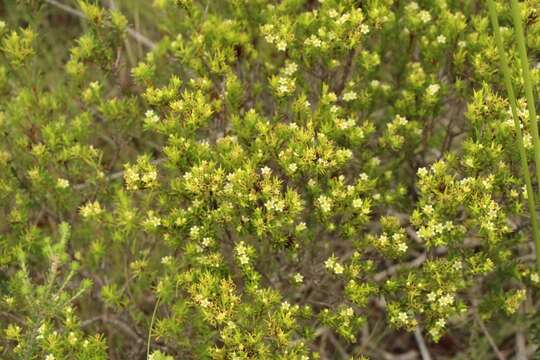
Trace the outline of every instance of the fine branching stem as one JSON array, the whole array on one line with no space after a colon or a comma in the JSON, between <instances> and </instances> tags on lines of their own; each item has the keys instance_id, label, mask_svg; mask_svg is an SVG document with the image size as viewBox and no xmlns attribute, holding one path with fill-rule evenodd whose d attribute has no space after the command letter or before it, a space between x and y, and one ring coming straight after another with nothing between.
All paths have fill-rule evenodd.
<instances>
[{"instance_id":1,"label":"fine branching stem","mask_svg":"<svg viewBox=\"0 0 540 360\"><path fill-rule=\"evenodd\" d=\"M475 318L484 336L487 340L496 356L498 360L503 360L507 359L505 357L499 349L495 341L489 332L487 328L484 323L478 315L479 314L475 314ZM493 0L488 0L491 1Z\"/></svg>"},{"instance_id":2,"label":"fine branching stem","mask_svg":"<svg viewBox=\"0 0 540 360\"><path fill-rule=\"evenodd\" d=\"M419 347L422 360L432 360L432 358L427 347L421 331L419 327L416 327L414 331L414 335L418 346Z\"/></svg>"},{"instance_id":3,"label":"fine branching stem","mask_svg":"<svg viewBox=\"0 0 540 360\"><path fill-rule=\"evenodd\" d=\"M156 47L155 43L137 31L130 27L126 29L128 35L134 39L134 40L150 49L154 49ZM56 0L44 0L49 4L58 8L74 16L84 19L85 17L84 13L64 4Z\"/></svg>"},{"instance_id":4,"label":"fine branching stem","mask_svg":"<svg viewBox=\"0 0 540 360\"><path fill-rule=\"evenodd\" d=\"M519 150L521 166L527 192L527 198L532 227L533 237L535 243L537 259L537 266L540 271L540 234L536 211L536 207L535 196L533 191L532 182L527 159L526 151L524 145L520 122L517 111L516 97L512 83L510 71L499 26L496 8L493 0L488 0L489 12L496 44L498 49L500 64L504 79L505 86L507 91L516 132L516 140ZM531 121L531 131L536 133L536 137L538 137L538 131L535 121ZM535 154L538 160L540 154L540 150L535 141ZM533 120L536 118L536 113L529 110L530 117L534 114ZM533 102L528 99L529 108ZM540 170L537 162L536 170ZM518 34L520 29L516 28ZM526 74L528 75L528 64ZM521 25L520 21L517 22Z\"/></svg>"}]
</instances>

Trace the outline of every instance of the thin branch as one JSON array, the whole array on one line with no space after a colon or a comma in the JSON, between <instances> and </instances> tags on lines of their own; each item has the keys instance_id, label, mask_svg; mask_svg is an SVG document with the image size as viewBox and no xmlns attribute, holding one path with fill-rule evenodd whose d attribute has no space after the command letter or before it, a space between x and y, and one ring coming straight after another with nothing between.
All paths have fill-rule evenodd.
<instances>
[{"instance_id":1,"label":"thin branch","mask_svg":"<svg viewBox=\"0 0 540 360\"><path fill-rule=\"evenodd\" d=\"M411 350L401 354L395 354L382 350L377 350L377 351L381 356L384 360L415 360L418 358L418 354L416 350Z\"/></svg>"},{"instance_id":2,"label":"thin branch","mask_svg":"<svg viewBox=\"0 0 540 360\"><path fill-rule=\"evenodd\" d=\"M516 360L527 360L527 349L525 337L523 331L520 329L516 334Z\"/></svg>"},{"instance_id":3,"label":"thin branch","mask_svg":"<svg viewBox=\"0 0 540 360\"><path fill-rule=\"evenodd\" d=\"M156 44L146 37L137 31L130 27L127 27L127 32L133 39L149 48L149 49L153 50L156 46Z\"/></svg>"},{"instance_id":4,"label":"thin branch","mask_svg":"<svg viewBox=\"0 0 540 360\"><path fill-rule=\"evenodd\" d=\"M10 319L22 325L23 323L24 325L24 320L17 316L8 312L2 311L0 311L0 316L2 316L6 318Z\"/></svg>"},{"instance_id":5,"label":"thin branch","mask_svg":"<svg viewBox=\"0 0 540 360\"><path fill-rule=\"evenodd\" d=\"M332 343L334 347L343 359L345 359L345 360L350 358L347 353L343 347L336 338L332 332L333 331L328 330L328 334L330 342Z\"/></svg>"},{"instance_id":6,"label":"thin branch","mask_svg":"<svg viewBox=\"0 0 540 360\"><path fill-rule=\"evenodd\" d=\"M151 40L137 31L130 27L126 29L128 35L138 42L144 45L151 50L155 48L156 44ZM80 18L85 20L86 16L82 12L64 4L56 0L45 0L45 2L62 10L72 15Z\"/></svg>"},{"instance_id":7,"label":"thin branch","mask_svg":"<svg viewBox=\"0 0 540 360\"><path fill-rule=\"evenodd\" d=\"M85 18L85 15L81 12L55 0L44 0L48 3L76 17Z\"/></svg>"},{"instance_id":8,"label":"thin branch","mask_svg":"<svg viewBox=\"0 0 540 360\"><path fill-rule=\"evenodd\" d=\"M399 271L403 269L412 268L416 268L423 264L427 259L427 255L428 254L424 253L419 256L411 261L406 263L398 264L392 266L374 275L374 280L377 282L383 281L389 278L394 275Z\"/></svg>"},{"instance_id":9,"label":"thin branch","mask_svg":"<svg viewBox=\"0 0 540 360\"><path fill-rule=\"evenodd\" d=\"M105 177L105 181L109 182L120 178L123 177L124 171L122 170L114 173L112 173L110 174ZM77 190L81 190L86 188L90 186L91 184L90 182L87 182L83 183L77 184L73 186L73 189Z\"/></svg>"},{"instance_id":10,"label":"thin branch","mask_svg":"<svg viewBox=\"0 0 540 360\"><path fill-rule=\"evenodd\" d=\"M416 327L414 331L414 336L416 340L422 359L423 360L432 360L432 359L426 344L420 329L419 327Z\"/></svg>"},{"instance_id":11,"label":"thin branch","mask_svg":"<svg viewBox=\"0 0 540 360\"><path fill-rule=\"evenodd\" d=\"M124 174L124 170L121 170L110 174L106 176L104 180L107 182L122 178ZM77 190L81 190L86 188L90 186L92 184L89 182L86 182L82 183L73 185L73 189ZM155 160L151 161L152 164L157 165L158 165L168 160L164 158L160 158Z\"/></svg>"},{"instance_id":12,"label":"thin branch","mask_svg":"<svg viewBox=\"0 0 540 360\"><path fill-rule=\"evenodd\" d=\"M107 316L106 314L102 316L98 316L87 320L81 323L81 327L84 328L96 322L100 321L106 324L110 324L116 326L120 330L130 337L138 344L142 344L145 342L140 335L127 324L121 320Z\"/></svg>"},{"instance_id":13,"label":"thin branch","mask_svg":"<svg viewBox=\"0 0 540 360\"><path fill-rule=\"evenodd\" d=\"M423 253L411 261L404 263L400 263L393 265L378 273L374 275L374 280L377 282L383 281L394 275L401 270L404 269L419 268L428 258L427 253ZM467 248L473 248L480 245L480 241L477 239L467 239L463 242L463 246ZM440 256L444 255L448 253L448 248L444 247L439 247L433 250L436 256Z\"/></svg>"},{"instance_id":14,"label":"thin branch","mask_svg":"<svg viewBox=\"0 0 540 360\"><path fill-rule=\"evenodd\" d=\"M336 94L341 95L351 75L353 68L353 61L357 56L357 51L355 50L350 50L344 68L343 75L336 89Z\"/></svg>"},{"instance_id":15,"label":"thin branch","mask_svg":"<svg viewBox=\"0 0 540 360\"><path fill-rule=\"evenodd\" d=\"M475 318L480 327L481 330L484 335L492 348L496 356L499 360L506 360L506 358L502 352L501 352L496 343L483 322L477 314L475 312Z\"/></svg>"}]
</instances>

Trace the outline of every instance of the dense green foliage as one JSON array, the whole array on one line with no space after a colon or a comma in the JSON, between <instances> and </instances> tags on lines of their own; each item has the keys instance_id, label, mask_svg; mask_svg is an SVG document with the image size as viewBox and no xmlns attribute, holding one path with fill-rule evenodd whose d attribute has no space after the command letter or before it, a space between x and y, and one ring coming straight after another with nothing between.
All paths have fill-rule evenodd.
<instances>
[{"instance_id":1,"label":"dense green foliage","mask_svg":"<svg viewBox=\"0 0 540 360\"><path fill-rule=\"evenodd\" d=\"M472 0L83 0L4 0L0 9L0 359L155 359L446 359L532 358L540 343L540 280L516 130L486 3ZM539 94L540 0L519 3L531 70L524 80L509 1L496 2L501 39L505 47L526 156L534 176L537 139L531 94Z\"/></svg>"}]
</instances>

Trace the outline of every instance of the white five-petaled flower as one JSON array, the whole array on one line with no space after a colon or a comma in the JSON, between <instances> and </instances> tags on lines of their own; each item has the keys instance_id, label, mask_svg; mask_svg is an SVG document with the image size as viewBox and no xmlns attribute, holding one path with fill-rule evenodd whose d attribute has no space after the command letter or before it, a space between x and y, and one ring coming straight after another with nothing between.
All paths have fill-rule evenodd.
<instances>
[{"instance_id":1,"label":"white five-petaled flower","mask_svg":"<svg viewBox=\"0 0 540 360\"><path fill-rule=\"evenodd\" d=\"M270 175L272 171L271 170L269 167L265 166L266 167L261 168L261 174L264 175Z\"/></svg>"},{"instance_id":2,"label":"white five-petaled flower","mask_svg":"<svg viewBox=\"0 0 540 360\"><path fill-rule=\"evenodd\" d=\"M441 34L441 36L440 34L437 38L437 42L440 44L445 44L446 42L446 38L445 36Z\"/></svg>"},{"instance_id":3,"label":"white five-petaled flower","mask_svg":"<svg viewBox=\"0 0 540 360\"><path fill-rule=\"evenodd\" d=\"M440 85L436 84L432 84L428 86L427 91L428 95L432 96L436 95L439 91L440 89Z\"/></svg>"},{"instance_id":4,"label":"white five-petaled flower","mask_svg":"<svg viewBox=\"0 0 540 360\"><path fill-rule=\"evenodd\" d=\"M422 10L421 12L420 10L419 16L420 20L424 23L426 23L430 22L432 18L430 13L428 11L424 10Z\"/></svg>"}]
</instances>

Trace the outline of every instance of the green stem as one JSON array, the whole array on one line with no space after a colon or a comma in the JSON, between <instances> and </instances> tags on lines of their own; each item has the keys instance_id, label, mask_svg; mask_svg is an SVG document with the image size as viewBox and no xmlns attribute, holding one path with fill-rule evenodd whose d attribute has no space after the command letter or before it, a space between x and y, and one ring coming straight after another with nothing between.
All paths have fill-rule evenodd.
<instances>
[{"instance_id":1,"label":"green stem","mask_svg":"<svg viewBox=\"0 0 540 360\"><path fill-rule=\"evenodd\" d=\"M505 86L507 91L511 107L512 114L516 131L516 138L520 156L522 172L525 182L527 193L527 198L533 233L533 238L535 243L537 264L538 271L540 271L540 234L535 205L536 205L527 158L526 152L523 141L523 136L520 121L517 112L516 98L511 79L510 71L500 31L494 0L488 0L488 6L496 44L498 48L501 69L503 73ZM537 156L539 152L535 145L535 153ZM533 121L535 129L536 127L536 121ZM533 102L528 101L529 105ZM528 73L528 65L527 67L527 75ZM520 30L516 29L517 33ZM537 170L540 169L537 165Z\"/></svg>"},{"instance_id":2,"label":"green stem","mask_svg":"<svg viewBox=\"0 0 540 360\"><path fill-rule=\"evenodd\" d=\"M529 67L523 26L522 24L519 4L517 0L511 0L511 5L512 15L515 33L521 65L522 72L529 115L529 127L533 140L535 160L536 174L537 180L540 181L540 145L539 132L537 122L537 117L533 89ZM538 189L540 195L540 186Z\"/></svg>"},{"instance_id":3,"label":"green stem","mask_svg":"<svg viewBox=\"0 0 540 360\"><path fill-rule=\"evenodd\" d=\"M156 315L157 311L160 301L160 297L158 297L154 308L152 316L148 334L147 345L147 359L149 359L150 354L152 330Z\"/></svg>"}]
</instances>

